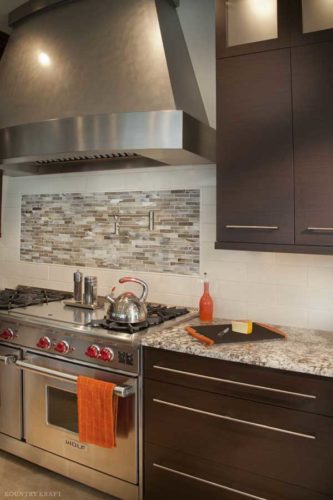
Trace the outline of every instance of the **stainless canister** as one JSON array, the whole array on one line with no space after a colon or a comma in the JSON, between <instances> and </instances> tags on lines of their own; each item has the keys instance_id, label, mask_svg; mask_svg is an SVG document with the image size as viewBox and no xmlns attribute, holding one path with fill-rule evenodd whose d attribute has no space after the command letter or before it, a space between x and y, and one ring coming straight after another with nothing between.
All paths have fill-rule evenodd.
<instances>
[{"instance_id":1,"label":"stainless canister","mask_svg":"<svg viewBox=\"0 0 333 500\"><path fill-rule=\"evenodd\" d=\"M95 276L88 276L84 278L84 303L87 304L93 304L97 303L97 277Z\"/></svg>"}]
</instances>

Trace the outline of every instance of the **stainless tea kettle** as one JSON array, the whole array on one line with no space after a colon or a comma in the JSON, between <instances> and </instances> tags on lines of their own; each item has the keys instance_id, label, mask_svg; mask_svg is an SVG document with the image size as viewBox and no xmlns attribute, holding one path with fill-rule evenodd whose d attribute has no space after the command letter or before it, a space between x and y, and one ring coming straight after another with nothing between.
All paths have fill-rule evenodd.
<instances>
[{"instance_id":1,"label":"stainless tea kettle","mask_svg":"<svg viewBox=\"0 0 333 500\"><path fill-rule=\"evenodd\" d=\"M115 298L110 295L105 298L110 302L107 314L107 319L120 323L137 323L144 322L147 318L147 310L145 302L148 294L148 285L142 280L132 277L124 277L118 280L122 285L123 283L132 282L142 285L143 289L142 295L138 298L134 293L128 291Z\"/></svg>"}]
</instances>

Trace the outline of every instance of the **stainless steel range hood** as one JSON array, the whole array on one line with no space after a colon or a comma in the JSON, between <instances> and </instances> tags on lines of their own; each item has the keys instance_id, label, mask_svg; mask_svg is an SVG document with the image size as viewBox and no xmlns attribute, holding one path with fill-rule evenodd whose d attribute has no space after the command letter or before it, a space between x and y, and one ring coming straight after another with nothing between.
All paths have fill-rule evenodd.
<instances>
[{"instance_id":1,"label":"stainless steel range hood","mask_svg":"<svg viewBox=\"0 0 333 500\"><path fill-rule=\"evenodd\" d=\"M11 13L10 20L13 31L0 64L0 166L10 175L19 175L130 167L146 165L171 165L211 163L215 161L215 131L210 128L177 13L175 0L31 0Z\"/></svg>"}]
</instances>

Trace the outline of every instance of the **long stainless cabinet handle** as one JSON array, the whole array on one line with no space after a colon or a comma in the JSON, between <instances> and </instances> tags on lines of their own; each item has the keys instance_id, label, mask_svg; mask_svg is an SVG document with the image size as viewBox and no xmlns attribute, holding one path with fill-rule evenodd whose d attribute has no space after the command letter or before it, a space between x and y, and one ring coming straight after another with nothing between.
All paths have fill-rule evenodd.
<instances>
[{"instance_id":1,"label":"long stainless cabinet handle","mask_svg":"<svg viewBox=\"0 0 333 500\"><path fill-rule=\"evenodd\" d=\"M213 486L232 492L236 493L243 496L257 500L267 500L266 498L260 497L227 486L200 478L189 474L184 473L174 469L166 467L156 463L153 463L153 467L178 475Z\"/></svg>"},{"instance_id":2,"label":"long stainless cabinet handle","mask_svg":"<svg viewBox=\"0 0 333 500\"><path fill-rule=\"evenodd\" d=\"M261 230L265 231L274 230L278 230L279 228L279 226L274 226L254 225L225 225L225 228L228 229L248 230Z\"/></svg>"},{"instance_id":3,"label":"long stainless cabinet handle","mask_svg":"<svg viewBox=\"0 0 333 500\"><path fill-rule=\"evenodd\" d=\"M178 374L210 380L231 384L244 387L262 390L284 394L293 396L298 397L312 399L316 399L316 396L307 394L288 391L274 388L245 383L236 381L203 375L190 372L173 369L156 365L152 365L154 369L170 372Z\"/></svg>"},{"instance_id":4,"label":"long stainless cabinet handle","mask_svg":"<svg viewBox=\"0 0 333 500\"><path fill-rule=\"evenodd\" d=\"M78 378L77 376L61 372L44 367L38 366L28 363L24 361L16 361L16 366L24 370L39 374L41 374L58 380L71 382L76 383ZM134 387L130 386L116 386L114 390L115 393L118 397L125 398L135 393Z\"/></svg>"},{"instance_id":5,"label":"long stainless cabinet handle","mask_svg":"<svg viewBox=\"0 0 333 500\"><path fill-rule=\"evenodd\" d=\"M218 414L185 406L158 399L153 397L153 402L163 405L177 408L183 410L205 415L229 421L247 425L260 428L271 431L300 437L307 439L315 440L316 436L309 434L300 433L283 429L245 420Z\"/></svg>"},{"instance_id":6,"label":"long stainless cabinet handle","mask_svg":"<svg viewBox=\"0 0 333 500\"><path fill-rule=\"evenodd\" d=\"M333 228L331 227L307 227L307 231L318 232L333 232Z\"/></svg>"},{"instance_id":7,"label":"long stainless cabinet handle","mask_svg":"<svg viewBox=\"0 0 333 500\"><path fill-rule=\"evenodd\" d=\"M0 355L0 362L2 362L6 365L13 364L16 362L16 356L12 355Z\"/></svg>"}]
</instances>

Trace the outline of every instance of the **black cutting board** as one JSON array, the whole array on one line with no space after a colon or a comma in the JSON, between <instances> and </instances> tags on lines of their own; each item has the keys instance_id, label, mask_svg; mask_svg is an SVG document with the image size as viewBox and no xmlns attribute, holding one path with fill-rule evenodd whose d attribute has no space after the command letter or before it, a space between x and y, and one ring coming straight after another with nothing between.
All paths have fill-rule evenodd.
<instances>
[{"instance_id":1,"label":"black cutting board","mask_svg":"<svg viewBox=\"0 0 333 500\"><path fill-rule=\"evenodd\" d=\"M253 330L251 334L244 334L231 331L231 324L196 326L192 326L192 328L202 335L214 341L215 344L219 344L238 343L262 341L275 340L285 340L286 336L282 334L276 333L256 323L253 323ZM230 327L230 331L222 336L217 335L228 327Z\"/></svg>"}]
</instances>

